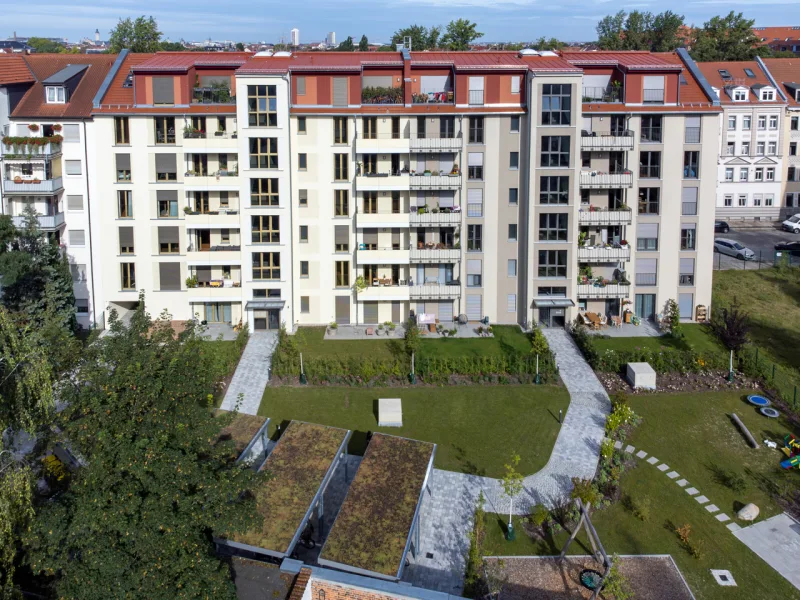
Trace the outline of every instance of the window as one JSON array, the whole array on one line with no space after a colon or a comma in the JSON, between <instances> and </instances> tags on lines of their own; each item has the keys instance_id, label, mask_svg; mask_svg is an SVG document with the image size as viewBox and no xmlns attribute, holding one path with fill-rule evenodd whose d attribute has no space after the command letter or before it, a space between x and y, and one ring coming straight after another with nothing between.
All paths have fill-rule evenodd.
<instances>
[{"instance_id":1,"label":"window","mask_svg":"<svg viewBox=\"0 0 800 600\"><path fill-rule=\"evenodd\" d=\"M766 170L766 181L774 181L775 179L775 168L773 167L768 167Z\"/></svg>"},{"instance_id":2,"label":"window","mask_svg":"<svg viewBox=\"0 0 800 600\"><path fill-rule=\"evenodd\" d=\"M760 207L762 204L762 195L760 194L754 194L753 197L753 206L756 207Z\"/></svg>"},{"instance_id":3,"label":"window","mask_svg":"<svg viewBox=\"0 0 800 600\"><path fill-rule=\"evenodd\" d=\"M787 181L795 181L796 179L800 180L799 176L800 172L795 166L789 166L787 172Z\"/></svg>"},{"instance_id":4,"label":"window","mask_svg":"<svg viewBox=\"0 0 800 600\"><path fill-rule=\"evenodd\" d=\"M348 144L348 117L334 117L334 144Z\"/></svg>"},{"instance_id":5,"label":"window","mask_svg":"<svg viewBox=\"0 0 800 600\"><path fill-rule=\"evenodd\" d=\"M507 294L507 312L512 313L516 313L516 294Z\"/></svg>"},{"instance_id":6,"label":"window","mask_svg":"<svg viewBox=\"0 0 800 600\"><path fill-rule=\"evenodd\" d=\"M518 188L509 188L509 205L517 205L518 203Z\"/></svg>"},{"instance_id":7,"label":"window","mask_svg":"<svg viewBox=\"0 0 800 600\"><path fill-rule=\"evenodd\" d=\"M335 247L335 252L349 252L349 241L350 237L348 225L337 225L334 227L335 241L334 239Z\"/></svg>"},{"instance_id":8,"label":"window","mask_svg":"<svg viewBox=\"0 0 800 600\"><path fill-rule=\"evenodd\" d=\"M764 197L765 206L769 207L773 206L773 204L774 198L772 194L766 194Z\"/></svg>"},{"instance_id":9,"label":"window","mask_svg":"<svg viewBox=\"0 0 800 600\"><path fill-rule=\"evenodd\" d=\"M738 206L741 207L746 207L747 205L747 194L739 194L738 197Z\"/></svg>"},{"instance_id":10,"label":"window","mask_svg":"<svg viewBox=\"0 0 800 600\"><path fill-rule=\"evenodd\" d=\"M273 169L278 169L278 138L250 138L249 142L250 158L250 168Z\"/></svg>"},{"instance_id":11,"label":"window","mask_svg":"<svg viewBox=\"0 0 800 600\"><path fill-rule=\"evenodd\" d=\"M349 154L334 154L334 181L345 181L349 180L349 172L348 168L349 162Z\"/></svg>"},{"instance_id":12,"label":"window","mask_svg":"<svg viewBox=\"0 0 800 600\"><path fill-rule=\"evenodd\" d=\"M736 130L737 118L736 116L729 116L728 119L728 131L732 131Z\"/></svg>"},{"instance_id":13,"label":"window","mask_svg":"<svg viewBox=\"0 0 800 600\"><path fill-rule=\"evenodd\" d=\"M539 241L567 241L567 233L568 215L565 213L544 213L539 215Z\"/></svg>"},{"instance_id":14,"label":"window","mask_svg":"<svg viewBox=\"0 0 800 600\"><path fill-rule=\"evenodd\" d=\"M645 151L640 153L640 178L660 178L660 162L661 152L656 151L656 152Z\"/></svg>"},{"instance_id":15,"label":"window","mask_svg":"<svg viewBox=\"0 0 800 600\"><path fill-rule=\"evenodd\" d=\"M115 157L116 167L117 182L131 182L131 167L130 154L118 154Z\"/></svg>"},{"instance_id":16,"label":"window","mask_svg":"<svg viewBox=\"0 0 800 600\"><path fill-rule=\"evenodd\" d=\"M775 99L775 94L774 90L770 89L762 89L761 96L761 100L764 101L774 101Z\"/></svg>"},{"instance_id":17,"label":"window","mask_svg":"<svg viewBox=\"0 0 800 600\"><path fill-rule=\"evenodd\" d=\"M225 244L229 244L230 242L230 229L220 229L220 235L221 243Z\"/></svg>"},{"instance_id":18,"label":"window","mask_svg":"<svg viewBox=\"0 0 800 600\"><path fill-rule=\"evenodd\" d=\"M727 156L731 156L735 155L735 142L733 141L728 141L727 144Z\"/></svg>"},{"instance_id":19,"label":"window","mask_svg":"<svg viewBox=\"0 0 800 600\"><path fill-rule=\"evenodd\" d=\"M349 261L335 261L335 283L336 287L349 287L350 283L350 265Z\"/></svg>"},{"instance_id":20,"label":"window","mask_svg":"<svg viewBox=\"0 0 800 600\"><path fill-rule=\"evenodd\" d=\"M566 297L566 287L548 286L537 287L537 296L542 297Z\"/></svg>"},{"instance_id":21,"label":"window","mask_svg":"<svg viewBox=\"0 0 800 600\"><path fill-rule=\"evenodd\" d=\"M697 179L699 176L699 151L684 151L684 168L683 177L687 179Z\"/></svg>"},{"instance_id":22,"label":"window","mask_svg":"<svg viewBox=\"0 0 800 600\"><path fill-rule=\"evenodd\" d=\"M308 234L308 226L306 225L300 225L299 228L299 241L302 243L308 243L309 239Z\"/></svg>"},{"instance_id":23,"label":"window","mask_svg":"<svg viewBox=\"0 0 800 600\"><path fill-rule=\"evenodd\" d=\"M273 127L277 126L277 94L275 85L248 85L248 124L252 127Z\"/></svg>"},{"instance_id":24,"label":"window","mask_svg":"<svg viewBox=\"0 0 800 600\"><path fill-rule=\"evenodd\" d=\"M765 130L766 128L767 119L766 115L760 115L758 118L758 129L761 130Z\"/></svg>"},{"instance_id":25,"label":"window","mask_svg":"<svg viewBox=\"0 0 800 600\"><path fill-rule=\"evenodd\" d=\"M540 176L540 204L558 205L565 205L569 203L569 176Z\"/></svg>"},{"instance_id":26,"label":"window","mask_svg":"<svg viewBox=\"0 0 800 600\"><path fill-rule=\"evenodd\" d=\"M76 298L75 300L76 314L89 314L89 299L82 299Z\"/></svg>"},{"instance_id":27,"label":"window","mask_svg":"<svg viewBox=\"0 0 800 600\"><path fill-rule=\"evenodd\" d=\"M739 177L739 181L748 181L749 177L749 169L746 167L742 167L740 168Z\"/></svg>"},{"instance_id":28,"label":"window","mask_svg":"<svg viewBox=\"0 0 800 600\"><path fill-rule=\"evenodd\" d=\"M660 188L639 188L638 214L645 215L658 215L660 208Z\"/></svg>"},{"instance_id":29,"label":"window","mask_svg":"<svg viewBox=\"0 0 800 600\"><path fill-rule=\"evenodd\" d=\"M368 175L372 175L377 174L378 170L378 154L362 154L363 164L363 174Z\"/></svg>"},{"instance_id":30,"label":"window","mask_svg":"<svg viewBox=\"0 0 800 600\"><path fill-rule=\"evenodd\" d=\"M520 93L520 89L521 79L519 76L512 76L511 79L511 93L514 94L518 94Z\"/></svg>"},{"instance_id":31,"label":"window","mask_svg":"<svg viewBox=\"0 0 800 600\"><path fill-rule=\"evenodd\" d=\"M159 247L159 254L177 254L180 252L179 247L179 227L159 227L157 232Z\"/></svg>"},{"instance_id":32,"label":"window","mask_svg":"<svg viewBox=\"0 0 800 600\"><path fill-rule=\"evenodd\" d=\"M349 190L334 190L334 216L341 217L345 217L349 216Z\"/></svg>"},{"instance_id":33,"label":"window","mask_svg":"<svg viewBox=\"0 0 800 600\"><path fill-rule=\"evenodd\" d=\"M298 169L302 171L308 170L307 169L307 154L305 153L299 153L298 156Z\"/></svg>"},{"instance_id":34,"label":"window","mask_svg":"<svg viewBox=\"0 0 800 600\"><path fill-rule=\"evenodd\" d=\"M482 287L482 260L471 259L467 261L467 287Z\"/></svg>"},{"instance_id":35,"label":"window","mask_svg":"<svg viewBox=\"0 0 800 600\"><path fill-rule=\"evenodd\" d=\"M177 191L173 190L160 190L156 192L156 196L158 208L158 214L159 218L176 218L179 216L178 211L178 204Z\"/></svg>"},{"instance_id":36,"label":"window","mask_svg":"<svg viewBox=\"0 0 800 600\"><path fill-rule=\"evenodd\" d=\"M756 154L760 156L766 155L765 154L765 150L766 146L765 142L761 141L756 143Z\"/></svg>"},{"instance_id":37,"label":"window","mask_svg":"<svg viewBox=\"0 0 800 600\"><path fill-rule=\"evenodd\" d=\"M174 117L154 117L155 135L155 144L175 144L175 121Z\"/></svg>"},{"instance_id":38,"label":"window","mask_svg":"<svg viewBox=\"0 0 800 600\"><path fill-rule=\"evenodd\" d=\"M552 277L565 278L567 275L567 250L540 250L538 253L538 277L542 278L547 277Z\"/></svg>"},{"instance_id":39,"label":"window","mask_svg":"<svg viewBox=\"0 0 800 600\"><path fill-rule=\"evenodd\" d=\"M252 254L253 276L253 280L279 280L281 275L280 270L280 253L276 252L258 252Z\"/></svg>"},{"instance_id":40,"label":"window","mask_svg":"<svg viewBox=\"0 0 800 600\"><path fill-rule=\"evenodd\" d=\"M467 192L468 199L467 200L467 217L478 218L483 217L483 189L479 188L470 188Z\"/></svg>"},{"instance_id":41,"label":"window","mask_svg":"<svg viewBox=\"0 0 800 600\"><path fill-rule=\"evenodd\" d=\"M510 154L510 163L509 168L512 170L519 170L519 152L513 150Z\"/></svg>"},{"instance_id":42,"label":"window","mask_svg":"<svg viewBox=\"0 0 800 600\"><path fill-rule=\"evenodd\" d=\"M736 102L743 102L747 101L748 94L746 90L736 89L734 91L733 100Z\"/></svg>"},{"instance_id":43,"label":"window","mask_svg":"<svg viewBox=\"0 0 800 600\"><path fill-rule=\"evenodd\" d=\"M68 175L82 175L81 160L65 160L65 173Z\"/></svg>"},{"instance_id":44,"label":"window","mask_svg":"<svg viewBox=\"0 0 800 600\"><path fill-rule=\"evenodd\" d=\"M305 116L298 116L297 119L297 124L298 134L307 134L307 124Z\"/></svg>"},{"instance_id":45,"label":"window","mask_svg":"<svg viewBox=\"0 0 800 600\"><path fill-rule=\"evenodd\" d=\"M695 224L682 224L681 229L681 233L680 246L681 250L696 250L696 228Z\"/></svg>"},{"instance_id":46,"label":"window","mask_svg":"<svg viewBox=\"0 0 800 600\"><path fill-rule=\"evenodd\" d=\"M789 147L789 156L797 156L797 152L798 144L797 142L790 142Z\"/></svg>"},{"instance_id":47,"label":"window","mask_svg":"<svg viewBox=\"0 0 800 600\"><path fill-rule=\"evenodd\" d=\"M68 100L68 95L67 91L64 87L56 86L46 86L46 102L49 104L65 104Z\"/></svg>"},{"instance_id":48,"label":"window","mask_svg":"<svg viewBox=\"0 0 800 600\"><path fill-rule=\"evenodd\" d=\"M80 129L79 125L75 124L65 124L62 131L63 137L65 143L80 143ZM43 134L47 135L48 126L44 126Z\"/></svg>"},{"instance_id":49,"label":"window","mask_svg":"<svg viewBox=\"0 0 800 600\"><path fill-rule=\"evenodd\" d=\"M482 251L482 225L476 224L467 224L467 251Z\"/></svg>"},{"instance_id":50,"label":"window","mask_svg":"<svg viewBox=\"0 0 800 600\"><path fill-rule=\"evenodd\" d=\"M300 303L301 307L300 309L301 313L309 313L310 311L310 297L308 296L301 296L300 299Z\"/></svg>"},{"instance_id":51,"label":"window","mask_svg":"<svg viewBox=\"0 0 800 600\"><path fill-rule=\"evenodd\" d=\"M76 246L85 246L85 230L69 230L69 244Z\"/></svg>"},{"instance_id":52,"label":"window","mask_svg":"<svg viewBox=\"0 0 800 600\"><path fill-rule=\"evenodd\" d=\"M749 156L750 154L750 142L744 141L746 142L742 142L741 147L741 155L745 156Z\"/></svg>"},{"instance_id":53,"label":"window","mask_svg":"<svg viewBox=\"0 0 800 600\"><path fill-rule=\"evenodd\" d=\"M483 180L483 153L476 153L470 152L468 155L468 180Z\"/></svg>"},{"instance_id":54,"label":"window","mask_svg":"<svg viewBox=\"0 0 800 600\"><path fill-rule=\"evenodd\" d=\"M251 206L279 206L279 186L277 178L261 178L250 180L251 196Z\"/></svg>"},{"instance_id":55,"label":"window","mask_svg":"<svg viewBox=\"0 0 800 600\"><path fill-rule=\"evenodd\" d=\"M511 116L510 119L510 132L513 133L518 133L520 130L520 117L518 116Z\"/></svg>"},{"instance_id":56,"label":"window","mask_svg":"<svg viewBox=\"0 0 800 600\"><path fill-rule=\"evenodd\" d=\"M641 116L641 142L646 143L662 143L662 117L659 115L655 116Z\"/></svg>"},{"instance_id":57,"label":"window","mask_svg":"<svg viewBox=\"0 0 800 600\"><path fill-rule=\"evenodd\" d=\"M260 215L258 216L251 216L252 243L280 243L280 219L278 215Z\"/></svg>"},{"instance_id":58,"label":"window","mask_svg":"<svg viewBox=\"0 0 800 600\"><path fill-rule=\"evenodd\" d=\"M468 143L477 144L484 144L484 117L480 116L478 117L470 117L469 122L469 132Z\"/></svg>"},{"instance_id":59,"label":"window","mask_svg":"<svg viewBox=\"0 0 800 600\"><path fill-rule=\"evenodd\" d=\"M540 167L569 167L570 159L570 138L567 136L542 136L542 146Z\"/></svg>"},{"instance_id":60,"label":"window","mask_svg":"<svg viewBox=\"0 0 800 600\"><path fill-rule=\"evenodd\" d=\"M84 200L82 195L67 195L67 211L80 211L84 210Z\"/></svg>"},{"instance_id":61,"label":"window","mask_svg":"<svg viewBox=\"0 0 800 600\"><path fill-rule=\"evenodd\" d=\"M308 206L308 189L298 189L298 202L299 206L304 207Z\"/></svg>"},{"instance_id":62,"label":"window","mask_svg":"<svg viewBox=\"0 0 800 600\"><path fill-rule=\"evenodd\" d=\"M742 118L742 129L745 131L749 131L751 128L751 119L752 119L750 115L744 115Z\"/></svg>"},{"instance_id":63,"label":"window","mask_svg":"<svg viewBox=\"0 0 800 600\"><path fill-rule=\"evenodd\" d=\"M731 194L726 194L724 197L723 201L725 207L732 207L733 197Z\"/></svg>"},{"instance_id":64,"label":"window","mask_svg":"<svg viewBox=\"0 0 800 600\"><path fill-rule=\"evenodd\" d=\"M507 277L517 277L517 259L508 259L507 264Z\"/></svg>"},{"instance_id":65,"label":"window","mask_svg":"<svg viewBox=\"0 0 800 600\"><path fill-rule=\"evenodd\" d=\"M129 117L114 117L115 143L119 145L125 145L130 144L129 123Z\"/></svg>"},{"instance_id":66,"label":"window","mask_svg":"<svg viewBox=\"0 0 800 600\"><path fill-rule=\"evenodd\" d=\"M591 169L592 163L591 152L587 151L581 151L581 167L585 169Z\"/></svg>"},{"instance_id":67,"label":"window","mask_svg":"<svg viewBox=\"0 0 800 600\"><path fill-rule=\"evenodd\" d=\"M377 214L378 195L378 191L365 191L362 195L362 212L365 214Z\"/></svg>"},{"instance_id":68,"label":"window","mask_svg":"<svg viewBox=\"0 0 800 600\"><path fill-rule=\"evenodd\" d=\"M777 153L777 142L773 141L768 143L767 149L767 153L770 155L776 155Z\"/></svg>"},{"instance_id":69,"label":"window","mask_svg":"<svg viewBox=\"0 0 800 600\"><path fill-rule=\"evenodd\" d=\"M701 120L699 116L687 116L685 119L685 143L700 143L701 139Z\"/></svg>"},{"instance_id":70,"label":"window","mask_svg":"<svg viewBox=\"0 0 800 600\"><path fill-rule=\"evenodd\" d=\"M778 119L779 119L778 115L770 115L769 118L769 129L773 130L777 130L778 128Z\"/></svg>"},{"instance_id":71,"label":"window","mask_svg":"<svg viewBox=\"0 0 800 600\"><path fill-rule=\"evenodd\" d=\"M509 224L508 227L508 241L512 242L516 242L517 240L517 235L518 231L517 224Z\"/></svg>"},{"instance_id":72,"label":"window","mask_svg":"<svg viewBox=\"0 0 800 600\"><path fill-rule=\"evenodd\" d=\"M300 277L303 278L309 278L309 261L300 261Z\"/></svg>"},{"instance_id":73,"label":"window","mask_svg":"<svg viewBox=\"0 0 800 600\"><path fill-rule=\"evenodd\" d=\"M800 117L796 116L792 116L791 119L790 124L790 128L792 131L796 131L800 130Z\"/></svg>"},{"instance_id":74,"label":"window","mask_svg":"<svg viewBox=\"0 0 800 600\"><path fill-rule=\"evenodd\" d=\"M134 263L121 263L121 289L126 290L136 290L135 267Z\"/></svg>"},{"instance_id":75,"label":"window","mask_svg":"<svg viewBox=\"0 0 800 600\"><path fill-rule=\"evenodd\" d=\"M402 139L401 130L401 122L400 117L391 117L391 133L392 139Z\"/></svg>"},{"instance_id":76,"label":"window","mask_svg":"<svg viewBox=\"0 0 800 600\"><path fill-rule=\"evenodd\" d=\"M377 139L377 117L362 117L362 135L363 139Z\"/></svg>"},{"instance_id":77,"label":"window","mask_svg":"<svg viewBox=\"0 0 800 600\"><path fill-rule=\"evenodd\" d=\"M695 260L694 258L681 258L680 263L679 286L693 286L695 282L694 274Z\"/></svg>"},{"instance_id":78,"label":"window","mask_svg":"<svg viewBox=\"0 0 800 600\"><path fill-rule=\"evenodd\" d=\"M763 167L756 167L755 170L754 177L754 181L763 181L763 171L764 171Z\"/></svg>"},{"instance_id":79,"label":"window","mask_svg":"<svg viewBox=\"0 0 800 600\"><path fill-rule=\"evenodd\" d=\"M698 187L686 187L682 189L682 215L691 216L697 215L697 211Z\"/></svg>"},{"instance_id":80,"label":"window","mask_svg":"<svg viewBox=\"0 0 800 600\"><path fill-rule=\"evenodd\" d=\"M571 84L544 84L542 87L542 125L570 125L571 121Z\"/></svg>"},{"instance_id":81,"label":"window","mask_svg":"<svg viewBox=\"0 0 800 600\"><path fill-rule=\"evenodd\" d=\"M132 191L128 190L117 190L118 204L118 218L133 218Z\"/></svg>"},{"instance_id":82,"label":"window","mask_svg":"<svg viewBox=\"0 0 800 600\"><path fill-rule=\"evenodd\" d=\"M654 223L639 223L637 227L637 251L654 251L658 250L658 224Z\"/></svg>"}]
</instances>

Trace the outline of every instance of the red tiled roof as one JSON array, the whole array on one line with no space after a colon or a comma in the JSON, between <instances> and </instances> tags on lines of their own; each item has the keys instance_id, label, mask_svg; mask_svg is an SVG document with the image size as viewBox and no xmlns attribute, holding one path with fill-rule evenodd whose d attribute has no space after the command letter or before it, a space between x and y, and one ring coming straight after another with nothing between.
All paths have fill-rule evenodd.
<instances>
[{"instance_id":1,"label":"red tiled roof","mask_svg":"<svg viewBox=\"0 0 800 600\"><path fill-rule=\"evenodd\" d=\"M713 99L708 97L698 82L687 68L683 70L683 77L687 84L681 84L679 88L679 94L680 104L684 106L688 105L711 106ZM685 66L683 62L676 52L665 52L663 53L654 53L654 56L677 65Z\"/></svg>"},{"instance_id":2,"label":"red tiled roof","mask_svg":"<svg viewBox=\"0 0 800 600\"><path fill-rule=\"evenodd\" d=\"M757 84L772 86L771 82L756 61L725 61L723 62L711 62L697 63L698 67L711 86L720 90L719 99L722 104L733 104L732 98L725 92L723 88L741 86L748 88L748 102L739 102L735 104L761 103L750 88ZM723 79L719 71L726 69L732 78L728 80ZM749 77L743 69L750 69L756 77ZM782 102L781 98L776 95L776 102Z\"/></svg>"},{"instance_id":3,"label":"red tiled roof","mask_svg":"<svg viewBox=\"0 0 800 600\"><path fill-rule=\"evenodd\" d=\"M90 117L94 98L117 57L112 54L33 54L23 57L37 81L26 93L13 112L11 117L60 118L85 118ZM71 64L83 64L88 65L68 103L60 104L46 104L44 87L41 82Z\"/></svg>"},{"instance_id":4,"label":"red tiled roof","mask_svg":"<svg viewBox=\"0 0 800 600\"><path fill-rule=\"evenodd\" d=\"M31 82L36 80L21 55L0 53L0 85L6 85Z\"/></svg>"},{"instance_id":5,"label":"red tiled roof","mask_svg":"<svg viewBox=\"0 0 800 600\"><path fill-rule=\"evenodd\" d=\"M562 51L561 56L570 63L579 66L616 66L626 70L682 70L682 65L677 65L665 59L658 53L653 53L645 51L602 51L584 52Z\"/></svg>"},{"instance_id":6,"label":"red tiled roof","mask_svg":"<svg viewBox=\"0 0 800 600\"><path fill-rule=\"evenodd\" d=\"M429 51L424 52L411 52L411 66L442 65L452 65L457 70L476 70L501 69L524 70L528 67L517 52L505 51L466 51L462 52L448 51Z\"/></svg>"},{"instance_id":7,"label":"red tiled roof","mask_svg":"<svg viewBox=\"0 0 800 600\"><path fill-rule=\"evenodd\" d=\"M800 106L800 102L795 99L795 91L786 88L785 83L792 83L800 87L800 57L796 58L786 58L764 59L763 60L776 82L787 98L790 105L795 106Z\"/></svg>"},{"instance_id":8,"label":"red tiled roof","mask_svg":"<svg viewBox=\"0 0 800 600\"><path fill-rule=\"evenodd\" d=\"M753 32L764 44L768 44L772 42L781 42L786 41L789 37L789 41L800 42L800 26L789 26L787 27L757 27L753 28Z\"/></svg>"},{"instance_id":9,"label":"red tiled roof","mask_svg":"<svg viewBox=\"0 0 800 600\"><path fill-rule=\"evenodd\" d=\"M150 59L138 64L134 67L134 71L187 71L193 67L238 67L244 64L253 55L245 52L160 52L151 56Z\"/></svg>"},{"instance_id":10,"label":"red tiled roof","mask_svg":"<svg viewBox=\"0 0 800 600\"><path fill-rule=\"evenodd\" d=\"M129 53L126 57L112 81L105 94L100 100L100 105L129 106L134 106L134 91L133 87L122 87L132 69L136 66L156 56L151 53L141 53L139 54Z\"/></svg>"}]
</instances>

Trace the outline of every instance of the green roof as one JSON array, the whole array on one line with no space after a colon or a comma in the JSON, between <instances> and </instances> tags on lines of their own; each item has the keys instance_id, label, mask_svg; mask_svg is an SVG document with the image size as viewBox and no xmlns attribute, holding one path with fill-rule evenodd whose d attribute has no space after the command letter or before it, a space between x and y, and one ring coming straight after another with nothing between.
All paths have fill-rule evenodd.
<instances>
[{"instance_id":1,"label":"green roof","mask_svg":"<svg viewBox=\"0 0 800 600\"><path fill-rule=\"evenodd\" d=\"M250 415L235 412L232 422L227 426L221 429L217 442L232 440L234 443L235 459L239 457L267 420L264 416ZM229 411L217 410L215 416L219 418L230 413Z\"/></svg>"},{"instance_id":2,"label":"green roof","mask_svg":"<svg viewBox=\"0 0 800 600\"><path fill-rule=\"evenodd\" d=\"M391 577L398 575L427 472L434 450L434 444L376 433L372 438L321 553L320 559Z\"/></svg>"}]
</instances>

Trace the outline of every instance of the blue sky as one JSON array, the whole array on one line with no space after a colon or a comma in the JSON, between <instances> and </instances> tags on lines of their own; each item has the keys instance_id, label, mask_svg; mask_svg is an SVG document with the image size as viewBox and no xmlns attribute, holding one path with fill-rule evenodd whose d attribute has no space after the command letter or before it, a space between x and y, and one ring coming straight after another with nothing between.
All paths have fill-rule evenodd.
<instances>
[{"instance_id":1,"label":"blue sky","mask_svg":"<svg viewBox=\"0 0 800 600\"><path fill-rule=\"evenodd\" d=\"M685 15L687 23L701 24L712 16L734 10L743 12L762 26L800 24L800 0L680 0L670 3L642 0L447 0L304 0L297 2L266 0L109 0L100 4L89 0L76 0L72 3L57 3L53 0L34 0L27 2L0 1L0 12L3 16L0 37L11 36L14 30L21 36L37 35L66 37L71 40L93 35L98 27L104 40L120 17L153 14L165 35L173 40L228 39L250 41L277 41L295 26L300 30L301 42L322 41L329 31L335 31L338 42L351 34L356 40L365 32L371 41L386 41L398 27L415 23L423 25L445 24L455 18L466 18L478 23L486 41L522 41L553 36L569 41L594 39L596 22L605 15L621 9L659 11L667 8Z\"/></svg>"}]
</instances>

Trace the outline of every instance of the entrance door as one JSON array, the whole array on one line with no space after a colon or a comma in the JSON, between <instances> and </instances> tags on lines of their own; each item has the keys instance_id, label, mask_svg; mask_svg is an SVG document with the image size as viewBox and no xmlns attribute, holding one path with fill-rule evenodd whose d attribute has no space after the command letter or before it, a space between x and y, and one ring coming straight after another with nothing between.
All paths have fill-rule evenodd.
<instances>
[{"instance_id":1,"label":"entrance door","mask_svg":"<svg viewBox=\"0 0 800 600\"><path fill-rule=\"evenodd\" d=\"M364 302L364 324L378 324L378 302Z\"/></svg>"},{"instance_id":2,"label":"entrance door","mask_svg":"<svg viewBox=\"0 0 800 600\"><path fill-rule=\"evenodd\" d=\"M254 330L258 331L267 329L267 311L262 310L254 311Z\"/></svg>"},{"instance_id":3,"label":"entrance door","mask_svg":"<svg viewBox=\"0 0 800 600\"><path fill-rule=\"evenodd\" d=\"M565 308L539 308L539 322L542 327L565 327Z\"/></svg>"},{"instance_id":4,"label":"entrance door","mask_svg":"<svg viewBox=\"0 0 800 600\"><path fill-rule=\"evenodd\" d=\"M539 308L539 322L541 326L546 327L550 327L550 313L551 309L547 308Z\"/></svg>"},{"instance_id":5,"label":"entrance door","mask_svg":"<svg viewBox=\"0 0 800 600\"><path fill-rule=\"evenodd\" d=\"M479 322L482 318L482 296L478 295L467 295L466 300L466 314L469 322Z\"/></svg>"},{"instance_id":6,"label":"entrance door","mask_svg":"<svg viewBox=\"0 0 800 600\"><path fill-rule=\"evenodd\" d=\"M280 329L280 309L269 309L267 312L267 321L268 319L267 328L270 330L276 330Z\"/></svg>"},{"instance_id":7,"label":"entrance door","mask_svg":"<svg viewBox=\"0 0 800 600\"><path fill-rule=\"evenodd\" d=\"M678 301L680 317L682 319L691 319L693 310L693 294L689 293L682 293L678 295Z\"/></svg>"},{"instance_id":8,"label":"entrance door","mask_svg":"<svg viewBox=\"0 0 800 600\"><path fill-rule=\"evenodd\" d=\"M637 316L641 319L654 320L656 312L655 310L656 302L656 298L655 294L636 294L635 301L635 311Z\"/></svg>"},{"instance_id":9,"label":"entrance door","mask_svg":"<svg viewBox=\"0 0 800 600\"><path fill-rule=\"evenodd\" d=\"M350 298L347 296L336 296L335 303L336 324L350 324Z\"/></svg>"},{"instance_id":10,"label":"entrance door","mask_svg":"<svg viewBox=\"0 0 800 600\"><path fill-rule=\"evenodd\" d=\"M392 301L392 323L400 323L401 319L401 303L398 301Z\"/></svg>"}]
</instances>

